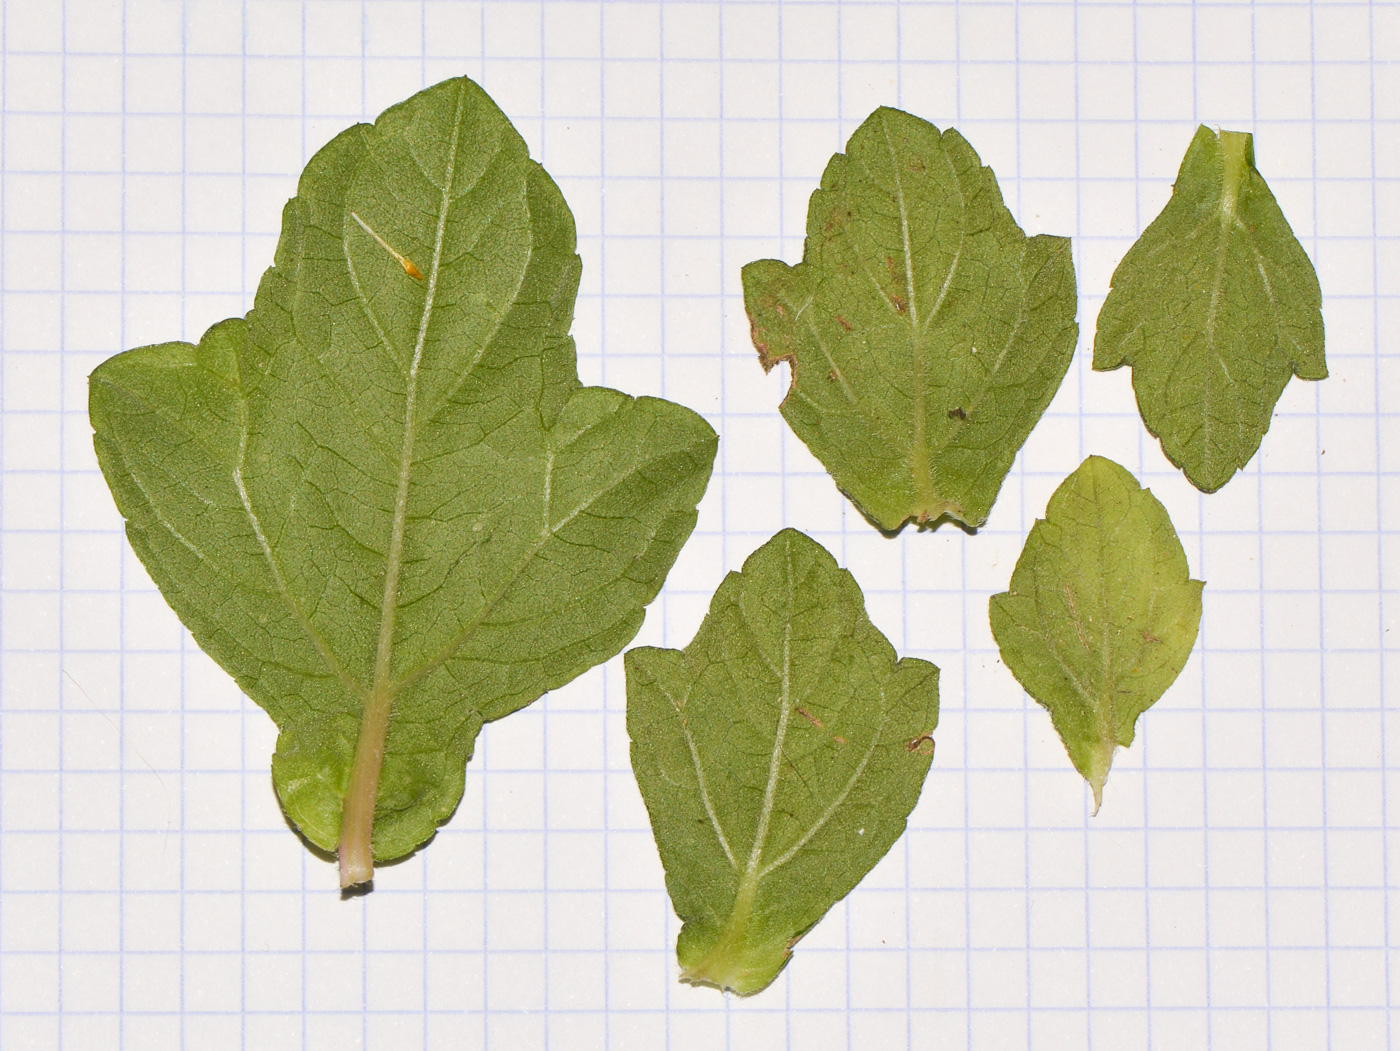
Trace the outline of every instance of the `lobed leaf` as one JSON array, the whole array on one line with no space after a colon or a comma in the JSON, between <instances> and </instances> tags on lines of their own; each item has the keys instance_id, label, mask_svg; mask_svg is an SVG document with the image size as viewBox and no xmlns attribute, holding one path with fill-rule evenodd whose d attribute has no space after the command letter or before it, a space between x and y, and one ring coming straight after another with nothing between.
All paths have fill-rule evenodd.
<instances>
[{"instance_id":1,"label":"lobed leaf","mask_svg":"<svg viewBox=\"0 0 1400 1051\"><path fill-rule=\"evenodd\" d=\"M785 528L723 580L694 639L683 651L641 647L625 656L632 763L652 824L673 905L684 923L676 948L685 980L750 994L768 985L786 964L793 945L874 866L902 833L932 761L939 669L919 659L901 659L867 616L860 588L821 546L800 532Z\"/></svg>"},{"instance_id":2,"label":"lobed leaf","mask_svg":"<svg viewBox=\"0 0 1400 1051\"><path fill-rule=\"evenodd\" d=\"M1009 590L990 598L991 627L1003 660L1027 692L1048 711L1074 765L1092 786L1097 811L1115 749L1132 745L1137 717L1157 701L1180 673L1195 642L1200 619L1202 582L1190 578L1185 553L1164 507L1121 466L1103 457L1090 456L1052 494L1044 519L1036 520L1013 573Z\"/></svg>"},{"instance_id":3,"label":"lobed leaf","mask_svg":"<svg viewBox=\"0 0 1400 1051\"><path fill-rule=\"evenodd\" d=\"M1097 322L1093 369L1110 370L1129 364L1140 411L1147 429L1160 440L1165 454L1201 491L1212 492L1224 485L1258 450L1282 390L1292 376L1317 381L1327 377L1320 289L1316 273L1254 162L1252 135L1224 130L1219 135L1201 125L1186 152L1169 202L1119 264Z\"/></svg>"},{"instance_id":4,"label":"lobed leaf","mask_svg":"<svg viewBox=\"0 0 1400 1051\"><path fill-rule=\"evenodd\" d=\"M879 108L852 134L846 153L833 156L809 205L804 259L793 268L774 259L752 262L743 269L745 303L764 370L786 360L792 368L791 385L780 411L857 507L885 531L898 530L910 517L922 523L948 516L974 528L983 524L1013 459L1060 385L1076 345L1076 291L1068 238L1024 235L1003 203L994 175L962 137L895 109Z\"/></svg>"},{"instance_id":5,"label":"lobed leaf","mask_svg":"<svg viewBox=\"0 0 1400 1051\"><path fill-rule=\"evenodd\" d=\"M631 640L693 525L716 450L716 435L695 413L665 401L579 385L570 327L580 271L573 220L559 192L505 117L478 86L464 78L437 85L338 136L312 158L285 213L274 266L263 277L250 315L214 325L197 345L170 343L128 351L104 362L91 376L90 405L97 454L137 554L197 641L279 725L273 780L287 816L316 847L339 851L344 886L369 880L373 861L402 857L429 838L462 797L466 765L483 722L505 716L616 653Z\"/></svg>"}]
</instances>

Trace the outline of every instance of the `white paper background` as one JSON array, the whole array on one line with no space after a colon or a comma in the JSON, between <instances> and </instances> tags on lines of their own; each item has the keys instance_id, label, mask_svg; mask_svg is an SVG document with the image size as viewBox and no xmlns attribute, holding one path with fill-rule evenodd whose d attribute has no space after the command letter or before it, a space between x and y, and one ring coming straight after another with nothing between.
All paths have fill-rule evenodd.
<instances>
[{"instance_id":1,"label":"white paper background","mask_svg":"<svg viewBox=\"0 0 1400 1051\"><path fill-rule=\"evenodd\" d=\"M0 448L3 676L0 689L0 1047L9 1048L1060 1048L1379 1048L1392 1046L1391 907L1397 671L1400 498L1400 8L1394 4L948 3L221 2L4 0L0 226ZM341 902L334 870L285 829L269 783L273 726L191 642L126 546L91 450L84 377L118 349L183 336L247 309L302 163L334 133L437 80L465 72L485 85L562 187L577 219L585 271L575 327L584 380L674 398L705 413L723 438L699 525L637 641L684 646L722 575L784 524L808 530L853 570L894 645L944 669L937 761L907 835L856 892L811 933L774 987L745 1001L676 982L674 919L628 760L619 659L484 732L460 810L425 853L378 872L373 895ZM742 307L738 268L761 255L799 259L807 199L828 157L878 103L960 128L992 168L1027 230L1072 235L1081 294L1081 348L1058 396L1015 464L985 530L879 536L855 513L774 411L787 381L758 369ZM1288 386L1260 455L1219 494L1203 498L1166 462L1137 419L1127 374L1088 371L1092 326L1114 264L1162 204L1196 122L1255 131L1258 162L1320 272L1332 378ZM1048 723L997 660L985 614L1052 488L1091 451L1122 461L1168 505L1206 595L1201 637L1190 663L1117 761L1098 817Z\"/></svg>"}]
</instances>

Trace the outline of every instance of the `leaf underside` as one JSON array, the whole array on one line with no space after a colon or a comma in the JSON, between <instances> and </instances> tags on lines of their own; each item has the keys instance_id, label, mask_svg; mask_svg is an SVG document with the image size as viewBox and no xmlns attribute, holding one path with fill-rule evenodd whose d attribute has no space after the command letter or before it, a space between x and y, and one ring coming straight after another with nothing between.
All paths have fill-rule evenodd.
<instances>
[{"instance_id":1,"label":"leaf underside","mask_svg":"<svg viewBox=\"0 0 1400 1051\"><path fill-rule=\"evenodd\" d=\"M1179 674L1195 642L1200 618L1202 582L1190 578L1185 553L1163 505L1121 466L1105 458L1090 455L1053 493L1044 518L1034 523L1007 590L990 598L990 623L1003 660L1026 691L1048 711L1074 765L1092 786L1097 810L1115 748L1132 744L1137 717L1158 700Z\"/></svg>"},{"instance_id":2,"label":"leaf underside","mask_svg":"<svg viewBox=\"0 0 1400 1051\"><path fill-rule=\"evenodd\" d=\"M903 832L932 761L939 669L921 659L901 659L867 616L860 588L822 546L789 528L777 534L723 581L696 636L684 651L642 647L625 655L632 764L649 813L674 908L684 923L676 948L685 980L748 994L765 988L786 964L793 944L858 883Z\"/></svg>"},{"instance_id":3,"label":"leaf underside","mask_svg":"<svg viewBox=\"0 0 1400 1051\"><path fill-rule=\"evenodd\" d=\"M363 786L375 860L398 858L423 843L456 807L478 730L622 650L694 525L716 448L716 435L695 413L668 402L579 385L570 328L580 269L572 217L558 190L501 112L479 87L465 78L444 82L341 134L314 156L286 208L274 266L264 274L250 315L213 325L197 346L178 342L136 349L107 360L90 377L90 411L98 456L137 554L197 641L279 725L273 780L288 818L318 848L343 848L343 811L379 746L383 759Z\"/></svg>"},{"instance_id":4,"label":"leaf underside","mask_svg":"<svg viewBox=\"0 0 1400 1051\"><path fill-rule=\"evenodd\" d=\"M765 370L784 360L792 367L791 384L781 410L787 421L863 513L886 531L947 516L974 528L984 523L1014 456L1051 400L1067 369L1077 339L1075 282L1068 238L1025 235L1004 205L995 177L961 136L898 110L880 107L852 134L846 153L833 156L810 202L803 262L791 267L771 258L750 263L743 270L744 295L755 345Z\"/></svg>"},{"instance_id":5,"label":"leaf underside","mask_svg":"<svg viewBox=\"0 0 1400 1051\"><path fill-rule=\"evenodd\" d=\"M1148 430L1160 440L1165 455L1202 491L1213 492L1225 484L1257 452L1283 389L1292 376L1317 381L1327 377L1320 289L1314 268L1254 163L1252 136L1237 132L1216 133L1201 125L1184 158L1169 202L1119 264L1097 322L1093 368L1105 371L1129 364L1140 412Z\"/></svg>"}]
</instances>

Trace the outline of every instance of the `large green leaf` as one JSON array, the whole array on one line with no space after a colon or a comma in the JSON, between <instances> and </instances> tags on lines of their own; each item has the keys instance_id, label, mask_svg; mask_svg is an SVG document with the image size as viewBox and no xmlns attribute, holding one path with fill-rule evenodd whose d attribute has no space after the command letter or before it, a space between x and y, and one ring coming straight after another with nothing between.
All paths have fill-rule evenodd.
<instances>
[{"instance_id":1,"label":"large green leaf","mask_svg":"<svg viewBox=\"0 0 1400 1051\"><path fill-rule=\"evenodd\" d=\"M632 764L650 815L674 908L684 922L676 950L687 980L751 994L768 985L787 962L793 944L860 881L903 832L932 760L939 669L918 659L897 660L894 650L867 616L860 587L818 543L791 529L780 532L723 581L696 636L684 651L638 647L625 655Z\"/></svg>"},{"instance_id":2,"label":"large green leaf","mask_svg":"<svg viewBox=\"0 0 1400 1051\"><path fill-rule=\"evenodd\" d=\"M285 213L274 267L266 271L249 317L217 323L196 346L175 342L121 353L93 372L89 400L98 456L137 554L196 639L281 728L272 774L286 814L313 844L340 852L343 885L367 881L374 860L397 858L423 843L457 806L477 731L618 652L633 636L694 523L716 449L716 435L696 414L669 402L580 386L569 329L580 270L572 218L558 190L500 111L474 82L462 78L437 85L338 136L311 160Z\"/></svg>"},{"instance_id":3,"label":"large green leaf","mask_svg":"<svg viewBox=\"0 0 1400 1051\"><path fill-rule=\"evenodd\" d=\"M1144 422L1168 456L1201 491L1212 492L1224 485L1258 450L1281 392L1291 376L1318 381L1326 377L1320 287L1313 267L1254 163L1252 135L1236 132L1215 133L1201 125L1187 150L1168 204L1119 263L1097 322L1093 366L1098 371L1131 365L1133 385Z\"/></svg>"},{"instance_id":4,"label":"large green leaf","mask_svg":"<svg viewBox=\"0 0 1400 1051\"><path fill-rule=\"evenodd\" d=\"M1182 670L1196 639L1201 612L1202 582L1190 578L1185 553L1164 507L1121 466L1105 458L1090 455L1053 493L1044 518L1035 522L1013 573L1009 590L990 599L991 626L1004 662L1028 693L1047 709L1076 769L1091 783L1097 810L1115 749L1132 744L1137 717L1160 698Z\"/></svg>"},{"instance_id":5,"label":"large green leaf","mask_svg":"<svg viewBox=\"0 0 1400 1051\"><path fill-rule=\"evenodd\" d=\"M765 370L784 360L792 366L791 387L781 409L790 425L862 511L884 530L896 530L910 517L924 523L946 515L975 528L984 522L1014 456L1051 400L1067 369L1077 339L1075 283L1068 238L1046 236L1026 237L1003 204L995 177L956 130L945 131L899 110L879 108L852 134L846 153L833 156L809 205L804 261L793 267L773 259L749 263L742 275L754 342Z\"/></svg>"}]
</instances>

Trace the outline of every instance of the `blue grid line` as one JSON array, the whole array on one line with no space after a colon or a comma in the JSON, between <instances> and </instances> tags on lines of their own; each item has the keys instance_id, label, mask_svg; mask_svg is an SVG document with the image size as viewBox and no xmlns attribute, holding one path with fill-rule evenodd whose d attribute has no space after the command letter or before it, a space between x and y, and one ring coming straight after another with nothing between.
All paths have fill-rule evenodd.
<instances>
[{"instance_id":1,"label":"blue grid line","mask_svg":"<svg viewBox=\"0 0 1400 1051\"><path fill-rule=\"evenodd\" d=\"M65 260L67 252L67 179L62 177L59 190L60 224L60 258ZM66 312L60 312L59 322L60 374L66 372ZM60 1014L64 1011L66 987L63 965L60 961L57 972L57 1006ZM58 945L63 946L66 940L64 899L60 895L57 912ZM60 532L59 541L58 589L62 594L65 574L65 540ZM59 522L66 520L66 488L65 479L61 472L58 481ZM58 882L60 889L66 884L64 856L61 850L58 859ZM61 719L57 734L60 758L64 755L66 744L65 728ZM63 800L65 793L65 774L61 759L57 775L59 796ZM56 819L61 840L65 828L66 814L61 802ZM59 153L60 171L66 166L67 140L60 142ZM65 636L63 624L60 619L57 635L59 651L65 651ZM60 88L60 108L66 114L67 88L66 78ZM66 271L60 271L58 293L61 302L66 286ZM66 35L67 15L66 4L60 13L60 30ZM60 442L64 432L63 424L66 414L60 414ZM122 979L124 967L119 963L118 982ZM118 893L124 888L119 871ZM59 706L65 707L60 693ZM60 406L67 408L61 399Z\"/></svg>"},{"instance_id":2,"label":"blue grid line","mask_svg":"<svg viewBox=\"0 0 1400 1051\"><path fill-rule=\"evenodd\" d=\"M1386 711L1383 694L1380 716L1380 765L1382 773L1381 798L1381 821L1383 829L1389 830L1388 740ZM1373 273L1380 274L1378 213L1380 204L1376 187L1378 180L1374 139L1372 143L1370 171L1373 180L1370 193ZM1385 945L1389 947L1391 939L1391 913L1389 888L1391 884L1387 836L1384 832L1381 856L1382 884L1388 890L1383 896L1382 920ZM1386 622L1384 581L1386 564L1383 538L1384 522L1378 507L1376 562L1382 586L1377 589L1378 622L1383 630ZM1370 82L1370 108L1373 122L1377 115L1375 75L1375 5L1370 3L1367 10L1369 31L1370 56L1373 66ZM1377 352L1372 372L1375 393L1373 406L1378 421L1382 418L1380 356ZM1376 429L1376 488L1379 493L1382 488L1381 464L1383 459L1379 424ZM1381 332L1378 286L1373 285L1373 292L1377 293L1372 309L1372 323L1375 333ZM1388 1009L1385 1018L1385 1046L1394 1047L1393 1015ZM1378 650L1378 662L1383 691L1386 681L1386 649L1383 644ZM1393 988L1390 953L1385 954L1384 980L1387 991Z\"/></svg>"}]
</instances>

